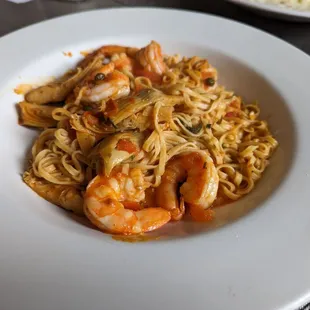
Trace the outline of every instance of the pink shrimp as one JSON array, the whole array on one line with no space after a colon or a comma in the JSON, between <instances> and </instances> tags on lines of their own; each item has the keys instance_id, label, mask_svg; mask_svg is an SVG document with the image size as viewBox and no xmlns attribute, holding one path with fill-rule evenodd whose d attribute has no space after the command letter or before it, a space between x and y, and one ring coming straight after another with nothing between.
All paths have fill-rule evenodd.
<instances>
[{"instance_id":1,"label":"pink shrimp","mask_svg":"<svg viewBox=\"0 0 310 310\"><path fill-rule=\"evenodd\" d=\"M162 176L161 183L156 189L156 196L157 206L170 211L173 220L180 220L184 213L184 202L190 207L190 211L193 218L198 221L210 220L210 213L208 209L212 204L216 197L218 189L219 179L217 172L212 159L207 153L198 152L194 152L178 156L167 163L164 175ZM179 203L178 194L178 184L183 183L180 189L181 198Z\"/></svg>"},{"instance_id":2,"label":"pink shrimp","mask_svg":"<svg viewBox=\"0 0 310 310\"><path fill-rule=\"evenodd\" d=\"M163 58L161 47L157 42L153 41L151 41L151 43L145 47L139 50L136 54L136 58L142 67L146 70L150 72L153 72L158 74L161 75L165 72L166 68Z\"/></svg>"},{"instance_id":3,"label":"pink shrimp","mask_svg":"<svg viewBox=\"0 0 310 310\"><path fill-rule=\"evenodd\" d=\"M126 235L143 233L157 229L169 222L171 217L170 212L162 208L143 208L143 203L145 199L145 189L148 185L144 178L140 169L134 168L129 171L128 174L120 172L112 174L110 177L100 176L95 177L88 186L86 191L84 203L84 212L91 222L100 229L104 231Z\"/></svg>"},{"instance_id":4,"label":"pink shrimp","mask_svg":"<svg viewBox=\"0 0 310 310\"><path fill-rule=\"evenodd\" d=\"M86 89L83 93L82 101L97 102L104 99L116 99L127 96L130 92L130 86L129 79L126 75L115 69L115 65L112 63L103 66L99 69L92 72L91 73L84 82L84 86Z\"/></svg>"}]
</instances>

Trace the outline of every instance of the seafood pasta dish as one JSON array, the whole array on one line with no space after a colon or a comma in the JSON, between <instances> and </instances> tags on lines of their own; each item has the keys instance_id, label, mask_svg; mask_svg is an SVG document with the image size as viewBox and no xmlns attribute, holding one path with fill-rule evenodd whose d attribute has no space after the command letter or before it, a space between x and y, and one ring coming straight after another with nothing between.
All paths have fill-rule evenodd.
<instances>
[{"instance_id":1,"label":"seafood pasta dish","mask_svg":"<svg viewBox=\"0 0 310 310\"><path fill-rule=\"evenodd\" d=\"M38 128L39 132L31 151L29 165L23 176L24 182L37 194L56 205L85 217L99 229L105 232L124 235L139 234L157 229L173 221L182 221L185 217L192 221L205 222L213 220L214 208L239 199L253 190L257 181L261 178L278 143L269 130L267 122L259 118L260 112L258 105L245 103L241 97L219 85L217 70L206 59L196 56L165 55L159 43L152 41L142 48L112 45L103 46L85 56L75 67L53 82L30 90L19 104L19 124Z\"/></svg>"}]
</instances>

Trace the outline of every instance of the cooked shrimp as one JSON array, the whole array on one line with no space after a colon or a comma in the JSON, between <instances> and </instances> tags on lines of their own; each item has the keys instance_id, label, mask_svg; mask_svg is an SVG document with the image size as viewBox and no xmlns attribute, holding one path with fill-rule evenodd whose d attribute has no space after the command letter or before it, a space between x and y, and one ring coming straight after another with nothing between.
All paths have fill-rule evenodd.
<instances>
[{"instance_id":1,"label":"cooked shrimp","mask_svg":"<svg viewBox=\"0 0 310 310\"><path fill-rule=\"evenodd\" d=\"M103 66L99 69L92 72L84 82L84 86L86 86L86 90L84 91L82 100L84 101L97 102L101 100L109 98L116 99L127 96L130 92L130 87L129 78L124 74L116 70L114 70L116 66L112 63Z\"/></svg>"},{"instance_id":2,"label":"cooked shrimp","mask_svg":"<svg viewBox=\"0 0 310 310\"><path fill-rule=\"evenodd\" d=\"M161 208L143 208L143 202L145 199L145 190L148 186L140 169L134 168L129 171L128 174L122 172L118 172L109 177L101 176L95 177L87 187L84 202L84 211L86 215L92 223L102 230L113 233L126 234L138 234L157 229L171 220L170 212Z\"/></svg>"},{"instance_id":3,"label":"cooked shrimp","mask_svg":"<svg viewBox=\"0 0 310 310\"><path fill-rule=\"evenodd\" d=\"M170 211L173 220L180 220L184 213L184 207L183 198L186 205L189 206L192 217L198 221L208 220L210 217L210 213L205 210L213 204L217 194L219 181L217 172L212 159L207 153L198 152L194 152L181 155L173 159L167 163L164 175L162 176L161 183L156 190L156 198L157 206ZM181 198L179 203L178 194L178 185L183 182L184 182L180 189Z\"/></svg>"},{"instance_id":4,"label":"cooked shrimp","mask_svg":"<svg viewBox=\"0 0 310 310\"><path fill-rule=\"evenodd\" d=\"M115 54L125 53L126 54L130 57L135 57L135 55L138 50L137 48L123 46L115 45L108 45L100 47L93 52L87 55L79 64L79 66L83 68L83 67L87 66L89 62L93 60L94 58L101 55L108 58Z\"/></svg>"},{"instance_id":5,"label":"cooked shrimp","mask_svg":"<svg viewBox=\"0 0 310 310\"><path fill-rule=\"evenodd\" d=\"M109 57L113 55L113 54L117 54L124 53L132 57L135 55L138 50L138 48L130 47L115 45L105 45L107 46L103 46L97 50L99 53L107 57Z\"/></svg>"},{"instance_id":6,"label":"cooked shrimp","mask_svg":"<svg viewBox=\"0 0 310 310\"><path fill-rule=\"evenodd\" d=\"M106 76L111 73L115 70L115 66L114 63L109 63L107 64L102 66L98 69L93 71L87 76L86 81L89 82L95 82L96 80L96 76L99 74L104 74L102 75Z\"/></svg>"},{"instance_id":7,"label":"cooked shrimp","mask_svg":"<svg viewBox=\"0 0 310 310\"><path fill-rule=\"evenodd\" d=\"M111 58L111 63L113 63L116 69L120 71L126 70L131 71L132 71L135 60L134 59L127 56L127 54L123 53L119 54L114 54Z\"/></svg>"},{"instance_id":8,"label":"cooked shrimp","mask_svg":"<svg viewBox=\"0 0 310 310\"><path fill-rule=\"evenodd\" d=\"M157 42L153 41L151 41L151 43L145 47L139 50L136 55L136 58L142 67L148 71L157 73L157 74L161 75L165 72L166 68L166 66L163 60L162 51L161 52L161 47Z\"/></svg>"}]
</instances>

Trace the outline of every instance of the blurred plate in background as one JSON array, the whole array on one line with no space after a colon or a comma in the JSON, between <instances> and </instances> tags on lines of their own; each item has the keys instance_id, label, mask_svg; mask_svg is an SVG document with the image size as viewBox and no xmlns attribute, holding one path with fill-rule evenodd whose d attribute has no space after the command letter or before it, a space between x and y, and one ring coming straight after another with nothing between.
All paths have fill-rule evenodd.
<instances>
[{"instance_id":1,"label":"blurred plate in background","mask_svg":"<svg viewBox=\"0 0 310 310\"><path fill-rule=\"evenodd\" d=\"M253 2L250 0L226 0L228 1L255 11L257 13L266 16L283 19L283 20L299 22L310 22L310 11L305 11L289 8L281 5L271 4L266 4L257 2Z\"/></svg>"}]
</instances>

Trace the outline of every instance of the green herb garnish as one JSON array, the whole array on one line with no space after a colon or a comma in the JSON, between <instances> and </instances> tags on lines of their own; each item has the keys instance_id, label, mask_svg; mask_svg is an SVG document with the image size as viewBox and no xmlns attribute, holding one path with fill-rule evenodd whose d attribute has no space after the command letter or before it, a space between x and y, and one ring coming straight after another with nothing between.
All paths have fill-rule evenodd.
<instances>
[{"instance_id":1,"label":"green herb garnish","mask_svg":"<svg viewBox=\"0 0 310 310\"><path fill-rule=\"evenodd\" d=\"M190 127L187 126L186 128L191 132L195 134L199 133L202 128L202 125L204 124L200 123L194 126Z\"/></svg>"}]
</instances>

